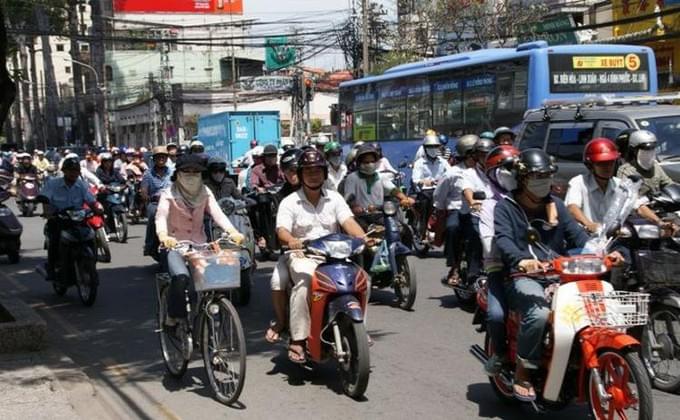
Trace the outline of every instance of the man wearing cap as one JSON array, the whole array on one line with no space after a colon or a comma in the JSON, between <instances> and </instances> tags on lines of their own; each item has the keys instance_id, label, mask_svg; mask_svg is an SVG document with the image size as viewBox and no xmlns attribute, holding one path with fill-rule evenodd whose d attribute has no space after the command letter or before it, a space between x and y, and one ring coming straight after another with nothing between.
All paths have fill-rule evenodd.
<instances>
[{"instance_id":1,"label":"man wearing cap","mask_svg":"<svg viewBox=\"0 0 680 420\"><path fill-rule=\"evenodd\" d=\"M156 213L159 198L162 191L171 185L171 170L167 167L168 155L166 146L155 146L153 149L153 160L154 164L152 168L144 173L140 187L140 191L143 199L147 204L147 225L144 249L144 255L154 255L157 247L156 238L155 225L154 221Z\"/></svg>"},{"instance_id":2,"label":"man wearing cap","mask_svg":"<svg viewBox=\"0 0 680 420\"><path fill-rule=\"evenodd\" d=\"M276 146L272 144L269 144L264 147L263 153L264 161L260 164L253 167L250 179L250 183L251 189L263 192L268 188L281 183L285 182L284 176L278 164L278 150Z\"/></svg>"},{"instance_id":3,"label":"man wearing cap","mask_svg":"<svg viewBox=\"0 0 680 420\"><path fill-rule=\"evenodd\" d=\"M81 209L85 203L96 212L101 212L101 207L89 189L87 183L81 179L81 167L77 156L65 159L61 168L63 176L49 179L46 183L39 195L47 199L48 203L43 206L44 215L52 215L67 209ZM47 219L47 234L49 239L48 258L46 269L48 281L53 281L55 277L55 271L59 250L59 240L62 226L58 218L52 217Z\"/></svg>"},{"instance_id":4,"label":"man wearing cap","mask_svg":"<svg viewBox=\"0 0 680 420\"><path fill-rule=\"evenodd\" d=\"M175 165L177 158L178 147L176 143L172 142L166 145L166 148L168 153L168 157L167 166L172 170L170 171L174 171Z\"/></svg>"}]
</instances>

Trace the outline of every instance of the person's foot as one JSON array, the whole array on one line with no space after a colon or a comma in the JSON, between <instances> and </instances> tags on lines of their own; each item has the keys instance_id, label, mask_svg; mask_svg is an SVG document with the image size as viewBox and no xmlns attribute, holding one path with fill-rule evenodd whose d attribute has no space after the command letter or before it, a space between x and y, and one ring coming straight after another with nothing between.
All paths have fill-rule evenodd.
<instances>
[{"instance_id":1,"label":"person's foot","mask_svg":"<svg viewBox=\"0 0 680 420\"><path fill-rule=\"evenodd\" d=\"M290 361L297 364L303 364L306 362L305 347L305 341L291 341L288 350L288 356Z\"/></svg>"},{"instance_id":2,"label":"person's foot","mask_svg":"<svg viewBox=\"0 0 680 420\"><path fill-rule=\"evenodd\" d=\"M265 340L270 343L273 344L281 341L281 337L282 333L286 328L275 322L272 322L267 330L265 334Z\"/></svg>"},{"instance_id":3,"label":"person's foot","mask_svg":"<svg viewBox=\"0 0 680 420\"><path fill-rule=\"evenodd\" d=\"M497 354L493 354L487 361L484 366L484 372L489 376L495 376L501 372L503 364L506 362L506 358Z\"/></svg>"},{"instance_id":4,"label":"person's foot","mask_svg":"<svg viewBox=\"0 0 680 420\"><path fill-rule=\"evenodd\" d=\"M516 399L523 402L531 402L535 401L536 397L535 391L532 385L529 381L518 381L516 380L513 385L513 394Z\"/></svg>"},{"instance_id":5,"label":"person's foot","mask_svg":"<svg viewBox=\"0 0 680 420\"><path fill-rule=\"evenodd\" d=\"M461 282L461 278L458 269L454 267L452 267L443 282L445 282L445 285L451 287L455 287L459 286Z\"/></svg>"}]
</instances>

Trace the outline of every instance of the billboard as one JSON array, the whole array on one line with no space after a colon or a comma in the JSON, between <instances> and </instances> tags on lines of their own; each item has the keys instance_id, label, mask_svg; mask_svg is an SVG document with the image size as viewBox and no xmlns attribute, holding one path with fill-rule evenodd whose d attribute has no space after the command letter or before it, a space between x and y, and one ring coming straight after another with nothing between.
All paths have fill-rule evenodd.
<instances>
[{"instance_id":1,"label":"billboard","mask_svg":"<svg viewBox=\"0 0 680 420\"><path fill-rule=\"evenodd\" d=\"M165 0L161 1L155 0L114 0L113 3L114 12L119 13L186 13L209 14L242 14L243 10L243 0Z\"/></svg>"}]
</instances>

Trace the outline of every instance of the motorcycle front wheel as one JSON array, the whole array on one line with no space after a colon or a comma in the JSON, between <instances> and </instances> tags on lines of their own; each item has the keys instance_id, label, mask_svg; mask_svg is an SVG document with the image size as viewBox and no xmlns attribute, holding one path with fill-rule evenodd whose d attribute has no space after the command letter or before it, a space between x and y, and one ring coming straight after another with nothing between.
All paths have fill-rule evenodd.
<instances>
[{"instance_id":1,"label":"motorcycle front wheel","mask_svg":"<svg viewBox=\"0 0 680 420\"><path fill-rule=\"evenodd\" d=\"M368 384L370 371L370 359L368 339L366 331L363 322L356 322L345 316L338 321L340 330L342 346L346 353L344 361L340 362L340 370L343 388L345 394L354 399L358 399L364 396Z\"/></svg>"},{"instance_id":2,"label":"motorcycle front wheel","mask_svg":"<svg viewBox=\"0 0 680 420\"><path fill-rule=\"evenodd\" d=\"M115 231L116 238L119 243L123 243L127 242L128 232L128 222L125 213L120 212L115 214L113 219Z\"/></svg>"},{"instance_id":3,"label":"motorcycle front wheel","mask_svg":"<svg viewBox=\"0 0 680 420\"><path fill-rule=\"evenodd\" d=\"M654 373L653 385L660 390L667 392L674 392L680 388L680 310L667 306L660 306L652 311L649 321L644 330L642 341L642 349L641 354L646 364ZM656 345L653 349L653 344L650 336L654 338Z\"/></svg>"},{"instance_id":4,"label":"motorcycle front wheel","mask_svg":"<svg viewBox=\"0 0 680 420\"><path fill-rule=\"evenodd\" d=\"M650 381L637 352L630 349L624 350L606 350L599 353L597 370L601 379L604 391L610 397L606 399L601 399L594 373L590 373L588 381L588 391L590 407L593 417L597 420L624 419L653 420L653 407L651 387Z\"/></svg>"},{"instance_id":5,"label":"motorcycle front wheel","mask_svg":"<svg viewBox=\"0 0 680 420\"><path fill-rule=\"evenodd\" d=\"M96 249L97 261L105 263L111 262L111 253L108 239L106 231L104 227L100 227L102 228L97 229L95 233Z\"/></svg>"},{"instance_id":6,"label":"motorcycle front wheel","mask_svg":"<svg viewBox=\"0 0 680 420\"><path fill-rule=\"evenodd\" d=\"M211 387L217 400L226 405L232 404L237 401L243 389L246 376L246 348L244 331L237 310L226 298L221 297L208 304L207 312L204 316L201 346L206 373Z\"/></svg>"},{"instance_id":7,"label":"motorcycle front wheel","mask_svg":"<svg viewBox=\"0 0 680 420\"><path fill-rule=\"evenodd\" d=\"M394 279L394 288L400 309L411 310L415 302L417 290L417 278L414 265L411 259L406 256L397 257L397 264L398 272Z\"/></svg>"},{"instance_id":8,"label":"motorcycle front wheel","mask_svg":"<svg viewBox=\"0 0 680 420\"><path fill-rule=\"evenodd\" d=\"M161 289L157 317L159 335L162 357L167 370L170 375L175 378L181 378L187 369L189 358L185 355L189 353L185 347L188 341L184 338L187 333L184 322L180 322L173 328L166 326L167 310L167 301L170 288L166 286Z\"/></svg>"},{"instance_id":9,"label":"motorcycle front wheel","mask_svg":"<svg viewBox=\"0 0 680 420\"><path fill-rule=\"evenodd\" d=\"M81 302L86 306L92 306L96 300L98 285L98 274L94 262L81 260L74 263L74 267L76 276L76 285Z\"/></svg>"}]
</instances>

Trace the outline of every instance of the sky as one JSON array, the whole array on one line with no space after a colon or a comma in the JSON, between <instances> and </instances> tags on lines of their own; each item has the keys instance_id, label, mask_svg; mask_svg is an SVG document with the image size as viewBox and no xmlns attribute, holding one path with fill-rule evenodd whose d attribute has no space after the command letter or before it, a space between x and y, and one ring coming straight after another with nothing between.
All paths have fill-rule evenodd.
<instances>
[{"instance_id":1,"label":"sky","mask_svg":"<svg viewBox=\"0 0 680 420\"><path fill-rule=\"evenodd\" d=\"M310 24L296 24L299 28L310 31L316 28L327 28L333 23L343 22L350 14L352 0L243 0L244 16L255 18L268 22L285 19L305 20ZM326 50L328 51L308 60L305 64L309 66L330 69L341 69L346 67L342 54L339 50ZM291 25L278 25L254 26L253 32L259 33L272 31L270 33L289 32ZM396 15L396 0L378 0L392 15ZM360 7L360 0L355 0L357 9Z\"/></svg>"}]
</instances>

